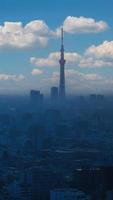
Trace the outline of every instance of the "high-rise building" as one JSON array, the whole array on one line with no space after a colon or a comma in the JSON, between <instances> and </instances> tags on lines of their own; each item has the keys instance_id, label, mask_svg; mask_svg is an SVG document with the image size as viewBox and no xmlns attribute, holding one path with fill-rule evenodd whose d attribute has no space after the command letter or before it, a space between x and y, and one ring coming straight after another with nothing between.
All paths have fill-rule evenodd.
<instances>
[{"instance_id":1,"label":"high-rise building","mask_svg":"<svg viewBox=\"0 0 113 200\"><path fill-rule=\"evenodd\" d=\"M96 101L97 97L96 94L90 94L90 101Z\"/></svg>"},{"instance_id":2,"label":"high-rise building","mask_svg":"<svg viewBox=\"0 0 113 200\"><path fill-rule=\"evenodd\" d=\"M97 100L102 101L104 100L104 95L100 94L97 95Z\"/></svg>"},{"instance_id":3,"label":"high-rise building","mask_svg":"<svg viewBox=\"0 0 113 200\"><path fill-rule=\"evenodd\" d=\"M36 104L34 105L42 103L43 99L43 95L39 92L41 91L35 90L31 90L30 95L31 103Z\"/></svg>"},{"instance_id":4,"label":"high-rise building","mask_svg":"<svg viewBox=\"0 0 113 200\"><path fill-rule=\"evenodd\" d=\"M55 102L58 100L58 87L52 87L51 90L51 99L54 103Z\"/></svg>"},{"instance_id":5,"label":"high-rise building","mask_svg":"<svg viewBox=\"0 0 113 200\"><path fill-rule=\"evenodd\" d=\"M100 94L91 94L90 96L90 100L95 101L103 101L104 99L104 95Z\"/></svg>"},{"instance_id":6,"label":"high-rise building","mask_svg":"<svg viewBox=\"0 0 113 200\"><path fill-rule=\"evenodd\" d=\"M60 53L61 51L61 56L59 61L60 65L60 76L59 91L59 96L62 100L65 99L65 62L66 62L64 58L64 46L63 37L64 33L63 32L63 27L61 30L61 48Z\"/></svg>"}]
</instances>

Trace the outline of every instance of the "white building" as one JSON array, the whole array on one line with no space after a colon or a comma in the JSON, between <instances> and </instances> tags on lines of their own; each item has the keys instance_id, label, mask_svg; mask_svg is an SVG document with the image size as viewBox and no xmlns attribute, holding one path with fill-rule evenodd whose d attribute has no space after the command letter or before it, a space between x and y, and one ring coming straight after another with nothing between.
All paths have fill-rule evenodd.
<instances>
[{"instance_id":1,"label":"white building","mask_svg":"<svg viewBox=\"0 0 113 200\"><path fill-rule=\"evenodd\" d=\"M63 188L59 189L55 189L50 192L50 200L90 200L90 197L88 196L83 192L76 189L66 188Z\"/></svg>"}]
</instances>

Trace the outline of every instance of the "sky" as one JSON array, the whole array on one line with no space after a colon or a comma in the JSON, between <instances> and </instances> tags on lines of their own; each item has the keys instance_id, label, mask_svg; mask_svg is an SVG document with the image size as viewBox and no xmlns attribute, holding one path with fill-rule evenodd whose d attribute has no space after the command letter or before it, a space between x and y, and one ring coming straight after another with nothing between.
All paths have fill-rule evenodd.
<instances>
[{"instance_id":1,"label":"sky","mask_svg":"<svg viewBox=\"0 0 113 200\"><path fill-rule=\"evenodd\" d=\"M112 13L113 5L113 0L35 0L0 0L0 94L29 94L30 90L33 89L41 90L45 94L49 94L52 86L59 86L59 76L60 40L61 27L63 26L64 30L64 42L65 50L66 68L65 72L66 80L66 90L68 94L111 93L113 93L113 11Z\"/></svg>"}]
</instances>

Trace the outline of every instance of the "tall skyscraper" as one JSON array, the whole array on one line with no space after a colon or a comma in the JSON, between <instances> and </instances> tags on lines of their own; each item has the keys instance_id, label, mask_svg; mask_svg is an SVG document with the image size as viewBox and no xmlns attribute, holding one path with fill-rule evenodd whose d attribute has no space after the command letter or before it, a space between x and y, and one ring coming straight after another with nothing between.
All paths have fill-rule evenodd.
<instances>
[{"instance_id":1,"label":"tall skyscraper","mask_svg":"<svg viewBox=\"0 0 113 200\"><path fill-rule=\"evenodd\" d=\"M60 65L60 76L59 91L59 96L62 100L65 99L65 64L66 62L64 58L64 44L63 39L64 35L63 28L61 30L61 48L60 53L61 51L61 56L59 61Z\"/></svg>"},{"instance_id":2,"label":"tall skyscraper","mask_svg":"<svg viewBox=\"0 0 113 200\"><path fill-rule=\"evenodd\" d=\"M52 87L51 90L51 98L52 102L57 102L58 98L58 87Z\"/></svg>"}]
</instances>

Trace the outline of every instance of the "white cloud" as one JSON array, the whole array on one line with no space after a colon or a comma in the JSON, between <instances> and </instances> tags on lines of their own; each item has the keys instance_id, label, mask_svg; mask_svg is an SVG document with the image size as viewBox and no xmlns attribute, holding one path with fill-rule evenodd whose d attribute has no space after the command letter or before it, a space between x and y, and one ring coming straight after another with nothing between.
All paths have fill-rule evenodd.
<instances>
[{"instance_id":1,"label":"white cloud","mask_svg":"<svg viewBox=\"0 0 113 200\"><path fill-rule=\"evenodd\" d=\"M83 55L81 55L75 52L65 52L65 57L67 67L68 66L91 67L89 68L96 67L98 68L103 67L113 67L113 41L105 41L101 44L96 46L94 45L91 46L87 49L86 50ZM59 65L60 53L61 52L51 52L47 58L40 58L32 57L30 60L30 62L34 65L38 67L52 67L57 66Z\"/></svg>"},{"instance_id":2,"label":"white cloud","mask_svg":"<svg viewBox=\"0 0 113 200\"><path fill-rule=\"evenodd\" d=\"M57 66L59 65L60 53L58 52L53 52L52 54L51 52L47 58L38 58L32 57L30 58L30 62L34 65L38 67L52 67ZM71 65L73 64L74 65L78 63L81 58L82 57L78 54L74 52L75 53L69 52L65 52L66 65L67 64L71 64Z\"/></svg>"},{"instance_id":3,"label":"white cloud","mask_svg":"<svg viewBox=\"0 0 113 200\"><path fill-rule=\"evenodd\" d=\"M66 73L66 83L68 91L73 92L71 93L75 92L75 93L83 91L92 91L96 89L97 85L101 86L102 82L104 81L104 77L103 77L100 75L96 73L86 73L88 74L81 72L77 71L72 69L73 70L67 70Z\"/></svg>"},{"instance_id":4,"label":"white cloud","mask_svg":"<svg viewBox=\"0 0 113 200\"><path fill-rule=\"evenodd\" d=\"M86 50L85 55L88 56L92 56L96 58L97 58L101 59L99 58L108 59L113 59L113 41L104 41L103 43L97 46L93 45Z\"/></svg>"},{"instance_id":5,"label":"white cloud","mask_svg":"<svg viewBox=\"0 0 113 200\"><path fill-rule=\"evenodd\" d=\"M83 16L79 17L68 16L65 20L63 24L64 30L65 32L74 34L77 33L98 33L103 31L107 29L108 27L107 23L103 21L95 21L95 19L91 18L81 17Z\"/></svg>"},{"instance_id":6,"label":"white cloud","mask_svg":"<svg viewBox=\"0 0 113 200\"><path fill-rule=\"evenodd\" d=\"M106 78L103 74L103 76L99 73L86 73L80 70L81 71L78 71L74 69L66 69L65 73L66 75L66 92L69 93L80 93L95 92L97 93L102 92L106 92L108 89L109 91L111 90L113 85L113 81L111 77L110 79ZM59 86L59 71L56 71L51 74L51 75L44 78L39 79L39 82L38 87L42 90L46 92L50 90L51 86Z\"/></svg>"},{"instance_id":7,"label":"white cloud","mask_svg":"<svg viewBox=\"0 0 113 200\"><path fill-rule=\"evenodd\" d=\"M98 74L87 74L84 76L85 80L90 81L99 81L103 80L102 76L101 76Z\"/></svg>"},{"instance_id":8,"label":"white cloud","mask_svg":"<svg viewBox=\"0 0 113 200\"><path fill-rule=\"evenodd\" d=\"M33 69L31 73L33 74L31 75L39 75L43 74L43 71L39 69Z\"/></svg>"},{"instance_id":9,"label":"white cloud","mask_svg":"<svg viewBox=\"0 0 113 200\"><path fill-rule=\"evenodd\" d=\"M85 53L82 57L80 54L79 54L75 52L65 52L65 54L66 66L70 66L77 67L75 66L84 67L91 67L89 68L96 67L109 67L113 66L113 61L112 61L110 57L110 59L100 58L100 60L97 56L97 58L92 55L92 57L90 53L86 55L87 49ZM58 67L59 65L60 53L58 52L53 52L52 54L51 52L47 58L41 58L31 57L30 60L31 64L37 67Z\"/></svg>"},{"instance_id":10,"label":"white cloud","mask_svg":"<svg viewBox=\"0 0 113 200\"><path fill-rule=\"evenodd\" d=\"M1 24L0 29L0 47L8 46L20 48L24 48L29 47L33 45L37 42L39 45L44 46L47 44L50 32L49 28L48 27L44 21L40 20L35 20L30 22L24 26L22 23L23 22L5 22L3 26Z\"/></svg>"},{"instance_id":11,"label":"white cloud","mask_svg":"<svg viewBox=\"0 0 113 200\"><path fill-rule=\"evenodd\" d=\"M99 81L103 80L103 77L101 75L94 73L90 73L86 74L73 69L69 69L65 70L65 75L67 79L71 79L74 78L75 80L84 81L84 80L89 81ZM59 72L53 72L52 77L52 79L57 79L58 81L59 77Z\"/></svg>"},{"instance_id":12,"label":"white cloud","mask_svg":"<svg viewBox=\"0 0 113 200\"><path fill-rule=\"evenodd\" d=\"M97 67L95 68L106 67L113 67L113 41L105 41L101 44L96 46L94 45L91 46L87 49L86 50L83 55L81 55L75 52L65 52L65 54L66 66L70 66L77 67L75 66L84 67L88 67L92 68ZM60 53L61 52L53 52L49 54L47 58L41 58L31 57L30 61L31 63L32 64L38 67L52 67L57 66L59 65Z\"/></svg>"},{"instance_id":13,"label":"white cloud","mask_svg":"<svg viewBox=\"0 0 113 200\"><path fill-rule=\"evenodd\" d=\"M30 47L36 44L39 46L45 47L47 44L49 39L52 38L58 38L60 35L61 34L60 27L56 28L56 30L51 30L48 26L43 20L37 20L39 19L31 21L30 22L24 25L22 22L10 22L6 21L3 25L0 25L0 47L8 47L25 48ZM68 16L64 21L63 23L64 29L65 32L70 33L97 33L106 30L108 27L107 23L103 21L97 21L96 23L95 19L82 17L74 17Z\"/></svg>"},{"instance_id":14,"label":"white cloud","mask_svg":"<svg viewBox=\"0 0 113 200\"><path fill-rule=\"evenodd\" d=\"M65 74L67 78L69 78L76 77L74 78L82 76L82 72L81 74L80 72L73 69L67 69L66 71L65 69Z\"/></svg>"},{"instance_id":15,"label":"white cloud","mask_svg":"<svg viewBox=\"0 0 113 200\"><path fill-rule=\"evenodd\" d=\"M18 75L8 74L0 74L0 80L7 81L8 80L17 81L21 81L25 79L24 75L22 74Z\"/></svg>"},{"instance_id":16,"label":"white cloud","mask_svg":"<svg viewBox=\"0 0 113 200\"><path fill-rule=\"evenodd\" d=\"M28 31L35 32L39 34L39 35L43 35L44 36L48 34L49 33L49 29L47 25L44 21L40 20L35 20L33 21L32 21L27 24L26 23L25 29Z\"/></svg>"},{"instance_id":17,"label":"white cloud","mask_svg":"<svg viewBox=\"0 0 113 200\"><path fill-rule=\"evenodd\" d=\"M113 62L112 62L108 60L106 61L101 59L97 59L93 57L84 56L81 60L79 64L80 67L92 67L90 68L94 67L98 67L96 68L101 67L109 67L113 66Z\"/></svg>"},{"instance_id":18,"label":"white cloud","mask_svg":"<svg viewBox=\"0 0 113 200\"><path fill-rule=\"evenodd\" d=\"M113 41L105 41L101 44L96 46L94 45L93 45L87 49L86 50L83 57L82 58L79 65L82 67L113 67Z\"/></svg>"},{"instance_id":19,"label":"white cloud","mask_svg":"<svg viewBox=\"0 0 113 200\"><path fill-rule=\"evenodd\" d=\"M105 77L103 77L99 74L95 73L87 73L87 74L73 69L69 69L65 71L66 77L66 92L69 93L92 92L90 91L97 92L101 89L101 88L106 86L105 79ZM52 86L59 86L59 72L57 71L52 73L52 76L51 76L47 78L42 79L40 84L43 83L43 87L48 89ZM98 88L97 87L98 85Z\"/></svg>"}]
</instances>

